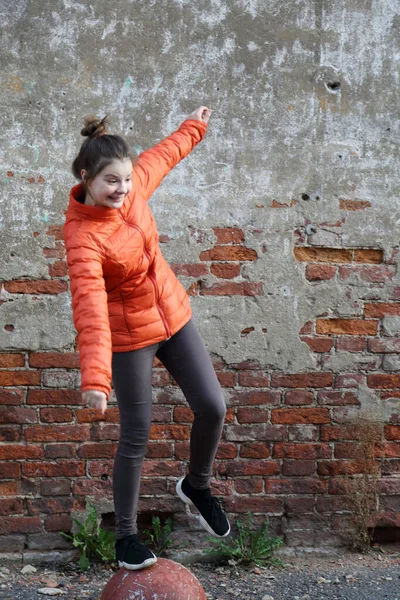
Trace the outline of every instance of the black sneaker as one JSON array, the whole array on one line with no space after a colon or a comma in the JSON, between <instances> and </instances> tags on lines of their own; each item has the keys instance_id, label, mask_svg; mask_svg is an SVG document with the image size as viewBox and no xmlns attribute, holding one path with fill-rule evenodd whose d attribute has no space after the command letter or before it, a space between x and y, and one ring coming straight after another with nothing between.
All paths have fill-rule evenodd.
<instances>
[{"instance_id":1,"label":"black sneaker","mask_svg":"<svg viewBox=\"0 0 400 600\"><path fill-rule=\"evenodd\" d=\"M200 513L200 524L211 534L218 537L225 537L229 535L230 531L230 525L228 520L222 509L219 501L216 497L212 496L209 488L204 490L198 490L192 487L187 476L178 481L176 488L177 493L181 500L190 506L195 506Z\"/></svg>"},{"instance_id":2,"label":"black sneaker","mask_svg":"<svg viewBox=\"0 0 400 600\"><path fill-rule=\"evenodd\" d=\"M146 545L141 542L136 534L133 534L116 540L116 558L121 569L123 567L129 570L139 570L153 565L157 560L156 556L148 549Z\"/></svg>"}]
</instances>

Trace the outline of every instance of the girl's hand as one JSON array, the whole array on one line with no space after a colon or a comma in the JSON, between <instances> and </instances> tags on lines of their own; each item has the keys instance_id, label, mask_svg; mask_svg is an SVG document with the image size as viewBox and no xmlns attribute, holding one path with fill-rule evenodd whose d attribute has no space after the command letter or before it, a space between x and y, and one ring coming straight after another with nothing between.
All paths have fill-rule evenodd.
<instances>
[{"instance_id":1,"label":"girl's hand","mask_svg":"<svg viewBox=\"0 0 400 600\"><path fill-rule=\"evenodd\" d=\"M105 413L107 406L107 397L105 393L97 390L90 390L82 392L82 398L85 403L92 408L99 409L103 415Z\"/></svg>"},{"instance_id":2,"label":"girl's hand","mask_svg":"<svg viewBox=\"0 0 400 600\"><path fill-rule=\"evenodd\" d=\"M201 106L198 108L189 115L188 115L187 119L188 119L198 120L208 124L208 121L211 115L212 111L212 110L204 106Z\"/></svg>"}]
</instances>

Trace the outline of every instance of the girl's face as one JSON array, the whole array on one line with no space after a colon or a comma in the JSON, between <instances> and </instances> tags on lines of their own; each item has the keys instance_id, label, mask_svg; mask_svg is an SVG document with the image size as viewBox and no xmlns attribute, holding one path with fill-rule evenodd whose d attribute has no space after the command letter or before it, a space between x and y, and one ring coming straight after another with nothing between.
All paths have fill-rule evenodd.
<instances>
[{"instance_id":1,"label":"girl's face","mask_svg":"<svg viewBox=\"0 0 400 600\"><path fill-rule=\"evenodd\" d=\"M108 207L118 209L122 207L125 198L132 188L132 183L131 179L132 173L132 163L130 158L124 159L115 159L101 171L97 174L95 178L87 183L85 204L100 207ZM82 170L81 175L83 183L88 175L86 171Z\"/></svg>"}]
</instances>

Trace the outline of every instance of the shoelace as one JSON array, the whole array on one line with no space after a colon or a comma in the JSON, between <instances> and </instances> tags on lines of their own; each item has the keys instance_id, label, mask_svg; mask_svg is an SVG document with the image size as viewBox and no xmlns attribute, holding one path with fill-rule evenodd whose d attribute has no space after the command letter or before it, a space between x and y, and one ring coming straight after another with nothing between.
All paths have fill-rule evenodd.
<instances>
[{"instance_id":1,"label":"shoelace","mask_svg":"<svg viewBox=\"0 0 400 600\"><path fill-rule=\"evenodd\" d=\"M215 497L210 495L210 496L207 500L207 505L208 503L211 507L212 514L220 515L223 514L223 509L221 503L219 499Z\"/></svg>"}]
</instances>

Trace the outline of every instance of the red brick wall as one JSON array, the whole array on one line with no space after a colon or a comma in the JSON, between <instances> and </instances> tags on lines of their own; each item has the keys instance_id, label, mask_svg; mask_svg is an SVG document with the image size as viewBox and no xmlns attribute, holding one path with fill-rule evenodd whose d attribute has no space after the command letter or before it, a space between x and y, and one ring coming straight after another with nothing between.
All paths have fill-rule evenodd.
<instances>
[{"instance_id":1,"label":"red brick wall","mask_svg":"<svg viewBox=\"0 0 400 600\"><path fill-rule=\"evenodd\" d=\"M400 338L387 335L382 320L386 315L400 315L400 288L393 287L392 296L389 302L358 299L358 317L327 313L303 324L297 335L318 357L318 368L312 372L295 373L271 372L260 362L246 360L230 365L216 357L214 365L228 403L226 424L215 464L215 487L232 516L248 512L272 516L285 533L288 545L319 545L340 543L351 518L352 505L346 477L369 470L371 461L378 478L378 512L372 524L400 527L400 418L397 411L382 424L368 425L368 461L359 454L362 424L349 415L360 408L359 385L369 389L381 404L400 395L400 375L384 370L384 356L400 354ZM102 419L96 411L84 407L77 387L79 368L77 353L42 352L0 353L0 552L20 551L42 535L42 547L58 547L59 533L71 528L70 511L84 509L87 496L111 497L112 460L118 439L118 410L114 402ZM153 377L155 396L151 434L144 470L140 509L177 513L183 510L174 493L174 481L183 474L188 455L191 414L167 372L156 362ZM192 295L262 296L263 283L243 279L240 272L245 262L258 260L257 252L246 245L243 231L236 228L215 228L216 245L200 253L198 263L171 265L177 274L192 279L187 291ZM332 279L344 286L355 280L373 288L390 282L396 271L393 256L386 260L379 248L322 248L307 246L300 236L293 255L310 286ZM38 281L5 281L1 284L10 294L59 294L67 289L65 254L60 227L50 227L47 233L53 242L44 252L49 264L49 279ZM363 359L357 371L335 373L325 368L332 351L353 353ZM203 278L211 273L218 281L205 285ZM241 331L244 337L252 328Z\"/></svg>"}]
</instances>

